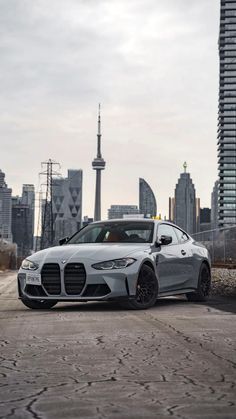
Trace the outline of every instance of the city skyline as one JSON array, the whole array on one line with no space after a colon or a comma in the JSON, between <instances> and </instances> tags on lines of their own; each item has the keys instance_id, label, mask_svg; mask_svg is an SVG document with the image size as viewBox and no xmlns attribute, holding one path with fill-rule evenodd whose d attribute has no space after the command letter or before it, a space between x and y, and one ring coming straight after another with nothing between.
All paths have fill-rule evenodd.
<instances>
[{"instance_id":1,"label":"city skyline","mask_svg":"<svg viewBox=\"0 0 236 419\"><path fill-rule=\"evenodd\" d=\"M50 8L45 1L24 2L24 6L18 2L3 5L2 16L4 35L0 41L3 49L1 69L4 89L0 102L1 109L0 130L3 145L1 153L0 166L7 175L7 181L15 195L20 194L22 183L34 183L37 187L40 162L50 157L62 163L62 173L68 168L82 169L84 174L83 213L93 217L95 180L90 166L96 144L97 118L97 102L102 102L103 134L103 153L109 165L103 176L102 218L106 218L106 212L112 202L126 203L138 202L137 178L142 177L151 185L158 202L157 212L168 216L168 198L174 189L183 161L187 160L202 206L210 206L211 192L217 177L217 111L219 66L218 55L219 16L220 2L204 1L195 2L170 0L160 4L153 0L133 2L120 1L92 3L61 0L59 9L55 1L50 2ZM24 44L24 54L20 53Z\"/></svg>"},{"instance_id":2,"label":"city skyline","mask_svg":"<svg viewBox=\"0 0 236 419\"><path fill-rule=\"evenodd\" d=\"M35 198L35 217L34 221L35 227L35 235L37 236L38 227L38 223L41 218L39 214L40 210L40 202L45 200L46 192L45 185L46 185L41 177L42 173L40 173L40 180L38 190L34 192L37 196ZM138 178L136 181L136 188L138 184L138 190L135 203L136 204L132 204L137 207L141 213L143 212L140 208L140 180L143 181L150 187L144 179ZM157 209L156 216L161 216L161 219L167 219L172 220L173 217L170 217L171 212L170 207L170 199L173 200L174 198L168 197L168 207L167 214L163 214L158 211L158 206ZM58 181L63 181L66 179L66 175L59 174L60 176L57 175L52 176L53 184L56 185ZM119 203L115 199L116 204L109 203L109 206L131 206L130 201ZM180 171L178 176L181 176L186 173L191 176L191 172L186 172L187 165L185 161L183 165L184 171ZM69 168L71 169L67 169L67 172L79 172L83 173L82 169ZM82 217L90 217L91 219L90 214L83 213L81 207L80 211L81 223L82 221ZM11 192L12 190L12 197L16 198L20 198L19 194L15 194L12 188L10 187ZM211 190L210 199L210 204L207 208L212 208L212 192ZM176 185L178 182L178 177L175 182L175 188L169 193L172 194L175 192ZM106 216L102 218L107 220L108 216L107 215L110 208L106 208ZM201 208L207 207L202 204L201 196L198 200L201 200ZM214 189L217 182L218 184L218 179L214 184ZM28 185L22 184L21 188ZM57 163L60 167L61 167L61 163ZM7 179L7 175L4 172L4 174ZM35 187L35 185L31 185L29 186ZM83 195L85 192L83 188ZM82 208L83 206L83 199L82 201ZM151 189L149 190L153 193ZM155 200L155 196L153 195L153 196Z\"/></svg>"}]
</instances>

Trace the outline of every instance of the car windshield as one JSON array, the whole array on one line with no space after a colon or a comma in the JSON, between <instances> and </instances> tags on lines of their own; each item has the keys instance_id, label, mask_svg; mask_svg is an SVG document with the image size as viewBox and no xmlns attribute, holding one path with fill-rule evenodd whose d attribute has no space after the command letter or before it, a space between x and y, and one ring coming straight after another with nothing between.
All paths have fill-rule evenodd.
<instances>
[{"instance_id":1,"label":"car windshield","mask_svg":"<svg viewBox=\"0 0 236 419\"><path fill-rule=\"evenodd\" d=\"M97 243L115 243L119 242L126 243L151 243L153 238L154 223L150 221L151 222L142 222L128 221L126 222L107 222L92 224L88 225L78 232L68 240L67 244Z\"/></svg>"}]
</instances>

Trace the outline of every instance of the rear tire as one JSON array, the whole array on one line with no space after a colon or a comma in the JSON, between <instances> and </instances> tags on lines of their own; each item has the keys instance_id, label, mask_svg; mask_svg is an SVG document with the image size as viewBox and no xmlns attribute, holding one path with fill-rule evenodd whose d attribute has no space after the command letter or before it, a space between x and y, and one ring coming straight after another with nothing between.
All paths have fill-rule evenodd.
<instances>
[{"instance_id":1,"label":"rear tire","mask_svg":"<svg viewBox=\"0 0 236 419\"><path fill-rule=\"evenodd\" d=\"M211 286L211 273L209 268L206 263L203 263L200 268L199 275L198 283L198 287L196 291L195 292L187 293L186 296L189 302L203 302L208 300L210 294Z\"/></svg>"},{"instance_id":2,"label":"rear tire","mask_svg":"<svg viewBox=\"0 0 236 419\"><path fill-rule=\"evenodd\" d=\"M23 298L25 299L21 299L22 303L27 307L31 309L41 310L44 309L50 309L57 304L57 301L51 300L33 300L27 299Z\"/></svg>"},{"instance_id":3,"label":"rear tire","mask_svg":"<svg viewBox=\"0 0 236 419\"><path fill-rule=\"evenodd\" d=\"M138 278L136 288L136 294L133 300L128 301L125 305L127 308L136 310L147 309L153 306L156 302L158 294L158 284L156 276L153 270L147 265L142 265Z\"/></svg>"}]
</instances>

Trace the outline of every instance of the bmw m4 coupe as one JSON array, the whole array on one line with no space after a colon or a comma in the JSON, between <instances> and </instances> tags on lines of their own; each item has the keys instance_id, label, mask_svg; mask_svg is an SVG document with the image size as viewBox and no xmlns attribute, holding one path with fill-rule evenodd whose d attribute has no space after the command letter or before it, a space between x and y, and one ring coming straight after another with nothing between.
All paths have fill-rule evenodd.
<instances>
[{"instance_id":1,"label":"bmw m4 coupe","mask_svg":"<svg viewBox=\"0 0 236 419\"><path fill-rule=\"evenodd\" d=\"M201 244L196 242L184 231L172 223L148 219L121 219L117 220L101 221L92 223L83 228L71 237L60 240L60 246L48 248L35 253L23 261L18 274L18 285L19 297L25 306L34 309L48 309L54 306L57 302L76 301L84 302L98 300L120 301L128 307L134 309L146 309L154 305L158 297L182 294L186 294L188 301L205 301L209 296L211 284L210 258L207 249Z\"/></svg>"}]
</instances>

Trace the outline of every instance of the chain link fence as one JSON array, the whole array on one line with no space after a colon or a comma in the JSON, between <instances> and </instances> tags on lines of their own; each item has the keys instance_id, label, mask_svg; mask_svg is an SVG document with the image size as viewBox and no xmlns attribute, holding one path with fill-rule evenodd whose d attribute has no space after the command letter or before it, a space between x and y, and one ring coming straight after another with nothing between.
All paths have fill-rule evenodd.
<instances>
[{"instance_id":1,"label":"chain link fence","mask_svg":"<svg viewBox=\"0 0 236 419\"><path fill-rule=\"evenodd\" d=\"M236 225L230 227L220 228L192 234L192 236L197 242L201 242L208 249L211 256L212 264L216 266L225 265L236 265Z\"/></svg>"}]
</instances>

